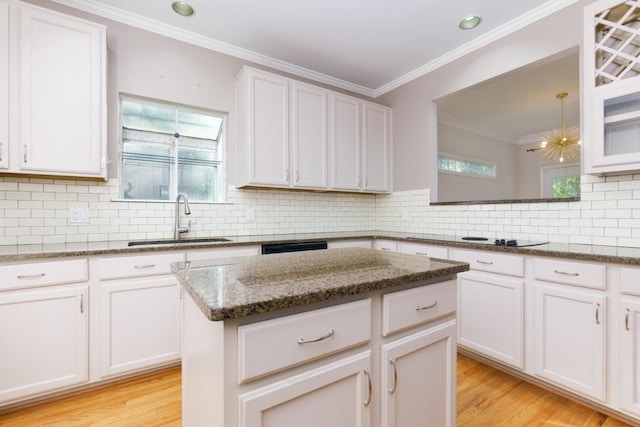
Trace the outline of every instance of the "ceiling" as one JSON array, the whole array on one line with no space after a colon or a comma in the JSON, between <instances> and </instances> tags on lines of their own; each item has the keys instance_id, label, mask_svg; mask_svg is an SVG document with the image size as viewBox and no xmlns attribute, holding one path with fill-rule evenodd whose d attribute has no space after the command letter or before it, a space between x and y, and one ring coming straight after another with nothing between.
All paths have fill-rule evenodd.
<instances>
[{"instance_id":1,"label":"ceiling","mask_svg":"<svg viewBox=\"0 0 640 427\"><path fill-rule=\"evenodd\" d=\"M578 0L369 0L365 3L359 0L189 0L196 12L192 17L181 17L171 10L171 0L53 0L61 3L118 21L130 24L290 73L372 97L378 96L490 42L573 3ZM480 15L484 21L475 29L463 31L458 28L459 21L467 15Z\"/></svg>"}]
</instances>

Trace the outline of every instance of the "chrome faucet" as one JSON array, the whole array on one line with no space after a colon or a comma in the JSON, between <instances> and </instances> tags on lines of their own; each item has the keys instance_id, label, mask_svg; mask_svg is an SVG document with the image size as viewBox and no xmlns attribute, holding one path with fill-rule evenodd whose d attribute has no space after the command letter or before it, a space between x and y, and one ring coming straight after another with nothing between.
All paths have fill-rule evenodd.
<instances>
[{"instance_id":1,"label":"chrome faucet","mask_svg":"<svg viewBox=\"0 0 640 427\"><path fill-rule=\"evenodd\" d=\"M182 198L184 202L184 215L191 215L188 198L185 193L181 193L176 197L175 204L175 221L174 236L174 240L180 240L180 233L186 233L190 232L191 222L190 220L185 228L180 225L180 212L179 208L180 204L180 199Z\"/></svg>"}]
</instances>

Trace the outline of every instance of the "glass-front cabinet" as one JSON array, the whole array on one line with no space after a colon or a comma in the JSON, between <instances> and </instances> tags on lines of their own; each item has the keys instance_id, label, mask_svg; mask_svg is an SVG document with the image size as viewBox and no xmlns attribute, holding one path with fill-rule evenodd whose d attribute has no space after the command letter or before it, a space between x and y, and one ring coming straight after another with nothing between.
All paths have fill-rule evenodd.
<instances>
[{"instance_id":1,"label":"glass-front cabinet","mask_svg":"<svg viewBox=\"0 0 640 427\"><path fill-rule=\"evenodd\" d=\"M617 0L601 0L588 5L584 10L584 42L583 47L584 73L582 82L584 97L583 115L584 155L583 161L585 173L598 174L621 174L640 171L640 0L621 1Z\"/></svg>"}]
</instances>

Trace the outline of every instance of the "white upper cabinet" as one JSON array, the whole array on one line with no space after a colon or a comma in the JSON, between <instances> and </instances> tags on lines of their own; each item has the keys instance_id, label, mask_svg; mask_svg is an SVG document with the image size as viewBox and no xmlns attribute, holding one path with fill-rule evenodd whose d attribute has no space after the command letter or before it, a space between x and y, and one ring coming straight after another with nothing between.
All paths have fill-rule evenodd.
<instances>
[{"instance_id":1,"label":"white upper cabinet","mask_svg":"<svg viewBox=\"0 0 640 427\"><path fill-rule=\"evenodd\" d=\"M289 156L288 79L245 67L238 78L236 98L238 111L238 143L237 150L238 186L257 185L263 186L284 187L289 186Z\"/></svg>"},{"instance_id":2,"label":"white upper cabinet","mask_svg":"<svg viewBox=\"0 0 640 427\"><path fill-rule=\"evenodd\" d=\"M238 117L237 173L236 187L255 186L366 192L390 192L391 148L391 110L386 107L366 102L321 88L245 66L237 78L236 93Z\"/></svg>"},{"instance_id":3,"label":"white upper cabinet","mask_svg":"<svg viewBox=\"0 0 640 427\"><path fill-rule=\"evenodd\" d=\"M639 19L627 19L629 11L640 6L640 0L600 0L586 6L584 10L583 77L583 154L584 172L594 174L621 174L640 170L640 48Z\"/></svg>"},{"instance_id":4,"label":"white upper cabinet","mask_svg":"<svg viewBox=\"0 0 640 427\"><path fill-rule=\"evenodd\" d=\"M335 93L331 93L330 98L330 118L332 181L331 188L338 190L359 191L361 187L361 146L360 105L358 99Z\"/></svg>"},{"instance_id":5,"label":"white upper cabinet","mask_svg":"<svg viewBox=\"0 0 640 427\"><path fill-rule=\"evenodd\" d=\"M8 92L9 88L8 75L9 43L8 27L9 23L9 8L7 3L0 2L0 169L6 169L8 166L8 144L9 140L8 127L8 107L9 103Z\"/></svg>"},{"instance_id":6,"label":"white upper cabinet","mask_svg":"<svg viewBox=\"0 0 640 427\"><path fill-rule=\"evenodd\" d=\"M325 189L328 184L327 173L328 127L327 100L328 96L327 91L314 86L292 81L290 86L291 92L291 130L293 183L294 187Z\"/></svg>"},{"instance_id":7,"label":"white upper cabinet","mask_svg":"<svg viewBox=\"0 0 640 427\"><path fill-rule=\"evenodd\" d=\"M390 181L390 159L391 151L390 147L391 135L390 127L391 125L391 109L383 106L362 102L362 111L363 166L364 175L363 190L373 192L389 192L391 188Z\"/></svg>"},{"instance_id":8,"label":"white upper cabinet","mask_svg":"<svg viewBox=\"0 0 640 427\"><path fill-rule=\"evenodd\" d=\"M9 172L18 173L106 178L106 31L104 26L44 9L20 3L11 3L9 7L10 13L8 26L2 24L0 40L8 34L10 39L9 54L9 139ZM0 120L7 120L6 112Z\"/></svg>"},{"instance_id":9,"label":"white upper cabinet","mask_svg":"<svg viewBox=\"0 0 640 427\"><path fill-rule=\"evenodd\" d=\"M337 94L332 94L330 98L330 113L332 189L352 191L379 192L391 192L391 108L359 100L355 98Z\"/></svg>"}]
</instances>

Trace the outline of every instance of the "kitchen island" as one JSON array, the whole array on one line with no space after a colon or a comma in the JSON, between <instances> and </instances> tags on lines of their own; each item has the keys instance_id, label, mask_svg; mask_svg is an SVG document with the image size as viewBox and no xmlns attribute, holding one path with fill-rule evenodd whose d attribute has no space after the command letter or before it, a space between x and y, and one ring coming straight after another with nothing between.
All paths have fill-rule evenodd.
<instances>
[{"instance_id":1,"label":"kitchen island","mask_svg":"<svg viewBox=\"0 0 640 427\"><path fill-rule=\"evenodd\" d=\"M183 425L192 427L205 426L361 426L414 425L428 419L432 425L455 425L456 274L468 270L469 265L465 263L357 248L199 261L173 264L172 269L186 290L183 302Z\"/></svg>"}]
</instances>

